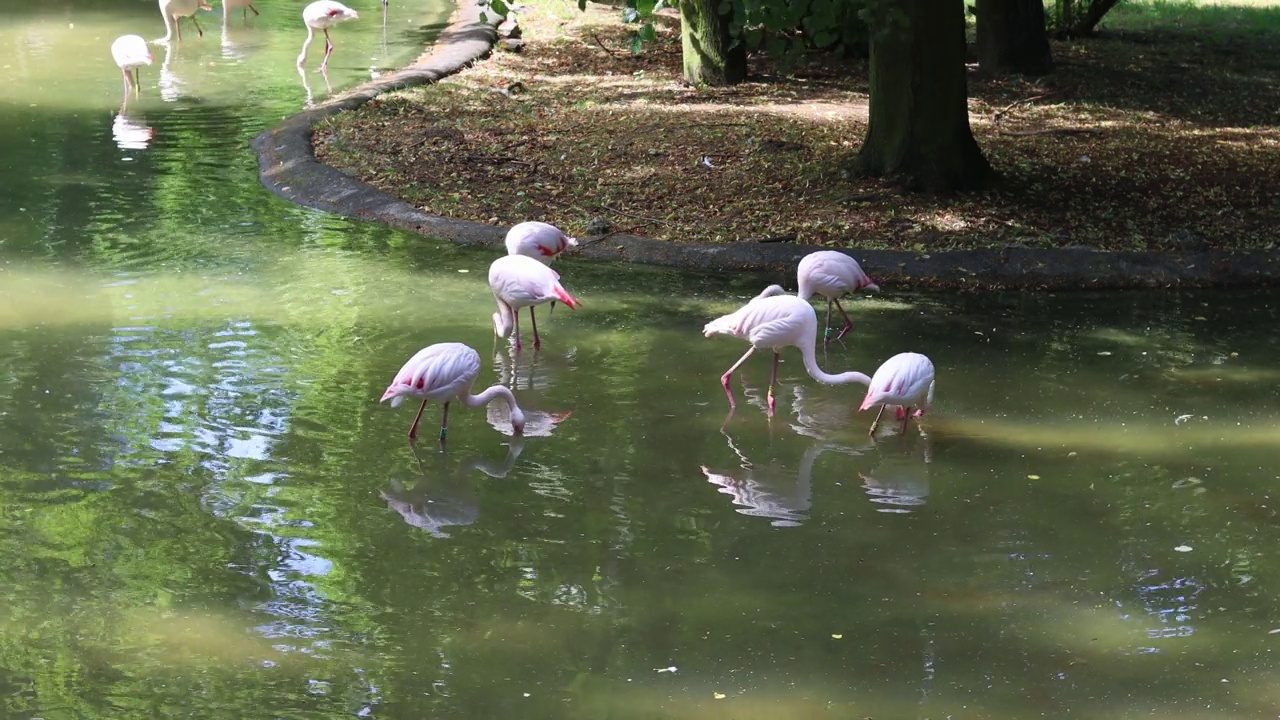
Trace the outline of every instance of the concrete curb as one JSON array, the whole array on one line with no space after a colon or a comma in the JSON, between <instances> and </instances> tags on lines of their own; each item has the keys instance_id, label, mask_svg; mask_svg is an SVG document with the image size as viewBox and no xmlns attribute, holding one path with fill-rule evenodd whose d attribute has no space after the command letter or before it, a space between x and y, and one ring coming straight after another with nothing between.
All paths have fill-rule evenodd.
<instances>
[{"instance_id":1,"label":"concrete curb","mask_svg":"<svg viewBox=\"0 0 1280 720\"><path fill-rule=\"evenodd\" d=\"M481 20L481 8L471 0L463 1L432 49L407 68L361 85L258 135L251 144L258 154L260 179L268 189L295 203L343 215L374 221L434 238L501 251L507 228L431 215L316 160L310 140L313 125L328 116L360 106L381 93L434 82L488 55L497 37L493 23ZM847 250L878 283L905 286L959 288L1082 289L1261 286L1280 283L1280 250L1164 252L1100 252L1084 249L1013 249L930 252ZM676 243L620 234L581 239L583 246L574 254L593 259L660 265L701 272L756 272L791 281L797 261L818 246L743 242L730 244Z\"/></svg>"}]
</instances>

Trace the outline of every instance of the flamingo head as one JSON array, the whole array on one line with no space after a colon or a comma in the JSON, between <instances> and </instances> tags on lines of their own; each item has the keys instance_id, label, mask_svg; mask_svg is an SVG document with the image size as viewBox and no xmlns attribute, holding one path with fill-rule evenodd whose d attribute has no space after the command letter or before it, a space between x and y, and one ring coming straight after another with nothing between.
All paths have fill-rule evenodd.
<instances>
[{"instance_id":1,"label":"flamingo head","mask_svg":"<svg viewBox=\"0 0 1280 720\"><path fill-rule=\"evenodd\" d=\"M513 405L510 414L513 434L516 436L522 436L524 432L525 422L525 416L521 410Z\"/></svg>"},{"instance_id":2,"label":"flamingo head","mask_svg":"<svg viewBox=\"0 0 1280 720\"><path fill-rule=\"evenodd\" d=\"M866 283L860 288L864 290L869 290L879 292L880 290L879 286L868 278Z\"/></svg>"},{"instance_id":3,"label":"flamingo head","mask_svg":"<svg viewBox=\"0 0 1280 720\"><path fill-rule=\"evenodd\" d=\"M199 9L208 11L212 11L212 7L209 3L204 0L199 0L198 5Z\"/></svg>"},{"instance_id":4,"label":"flamingo head","mask_svg":"<svg viewBox=\"0 0 1280 720\"><path fill-rule=\"evenodd\" d=\"M332 8L327 13L330 18L335 19L358 19L358 12L350 8L343 6Z\"/></svg>"}]
</instances>

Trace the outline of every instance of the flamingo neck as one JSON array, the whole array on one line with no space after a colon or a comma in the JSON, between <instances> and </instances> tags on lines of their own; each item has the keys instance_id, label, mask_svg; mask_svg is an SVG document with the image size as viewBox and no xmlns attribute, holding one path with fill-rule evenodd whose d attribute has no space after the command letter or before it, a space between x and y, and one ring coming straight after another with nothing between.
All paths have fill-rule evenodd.
<instances>
[{"instance_id":1,"label":"flamingo neck","mask_svg":"<svg viewBox=\"0 0 1280 720\"><path fill-rule=\"evenodd\" d=\"M307 36L304 42L299 56L297 60L297 65L302 65L305 61L309 46L314 38L314 29L309 25L307 25Z\"/></svg>"},{"instance_id":2,"label":"flamingo neck","mask_svg":"<svg viewBox=\"0 0 1280 720\"><path fill-rule=\"evenodd\" d=\"M495 399L500 398L505 401L508 406L513 412L519 409L513 394L507 387L500 385L493 385L477 395L468 394L460 398L467 406L476 407L485 406Z\"/></svg>"},{"instance_id":3,"label":"flamingo neck","mask_svg":"<svg viewBox=\"0 0 1280 720\"><path fill-rule=\"evenodd\" d=\"M817 365L815 354L816 332L813 341L800 346L805 368L809 375L820 382L827 384L841 384L858 383L869 386L872 379L864 373L853 371L832 375L825 372Z\"/></svg>"},{"instance_id":4,"label":"flamingo neck","mask_svg":"<svg viewBox=\"0 0 1280 720\"><path fill-rule=\"evenodd\" d=\"M499 337L509 337L513 328L514 321L512 308L506 303L498 299L498 306L499 312L494 316L495 328Z\"/></svg>"}]
</instances>

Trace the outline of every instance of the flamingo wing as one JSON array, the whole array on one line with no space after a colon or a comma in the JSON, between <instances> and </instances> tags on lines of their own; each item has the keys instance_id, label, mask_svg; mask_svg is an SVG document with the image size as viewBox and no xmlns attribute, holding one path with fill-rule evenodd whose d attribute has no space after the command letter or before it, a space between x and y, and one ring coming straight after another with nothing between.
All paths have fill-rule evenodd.
<instances>
[{"instance_id":1,"label":"flamingo wing","mask_svg":"<svg viewBox=\"0 0 1280 720\"><path fill-rule=\"evenodd\" d=\"M391 397L393 406L397 406L404 396L412 395L434 400L452 398L468 390L478 375L480 368L480 357L476 351L460 343L438 343L422 349L403 365L384 394L383 401Z\"/></svg>"}]
</instances>

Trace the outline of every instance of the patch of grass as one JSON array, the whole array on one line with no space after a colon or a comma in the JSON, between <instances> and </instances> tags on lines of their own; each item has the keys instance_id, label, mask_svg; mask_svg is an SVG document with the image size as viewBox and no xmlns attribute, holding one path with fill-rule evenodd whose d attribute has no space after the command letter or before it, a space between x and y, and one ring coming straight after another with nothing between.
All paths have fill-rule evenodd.
<instances>
[{"instance_id":1,"label":"patch of grass","mask_svg":"<svg viewBox=\"0 0 1280 720\"><path fill-rule=\"evenodd\" d=\"M627 50L634 27L621 24L617 9L592 4L584 14L566 0L531 0L520 17L527 45L522 53L502 52L434 86L388 95L318 126L314 139L318 157L431 212L497 224L540 218L580 235L596 219L616 229L673 241L728 241L786 235L811 244L926 250L1015 246L1135 249L1275 246L1280 219L1280 57L1274 23L1217 21L1200 3L1131 2L1115 22L1128 27L1085 41L1053 44L1057 72L1041 79L970 77L970 119L979 143L1003 179L986 192L950 197L903 194L891 185L845 173L866 131L866 66L825 59L782 75L761 58L752 60L752 81L732 88L692 88L681 83L678 26L660 22L658 41L636 56ZM1277 6L1255 3L1249 9L1270 18ZM1215 20L1207 33L1195 18Z\"/></svg>"}]
</instances>

